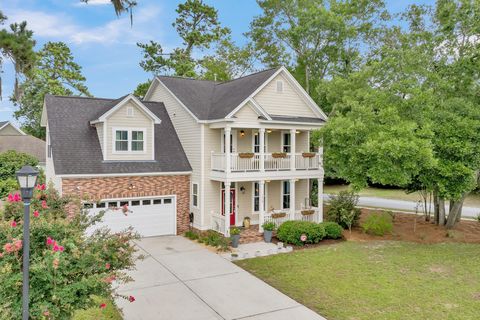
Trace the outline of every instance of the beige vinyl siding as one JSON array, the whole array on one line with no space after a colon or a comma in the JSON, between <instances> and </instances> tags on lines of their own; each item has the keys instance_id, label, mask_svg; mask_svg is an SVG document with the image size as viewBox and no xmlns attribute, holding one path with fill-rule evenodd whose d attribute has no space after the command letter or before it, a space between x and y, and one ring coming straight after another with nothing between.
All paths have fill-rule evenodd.
<instances>
[{"instance_id":1,"label":"beige vinyl siding","mask_svg":"<svg viewBox=\"0 0 480 320\"><path fill-rule=\"evenodd\" d=\"M50 139L49 128L47 124L46 131L46 150L45 148L46 154L46 158L45 175L47 184L51 182L54 186L54 188L60 192L61 195L62 191L62 187L61 178L57 177L55 173L53 158L53 154L54 150L52 150L52 156L48 158L48 148L50 143Z\"/></svg>"},{"instance_id":2,"label":"beige vinyl siding","mask_svg":"<svg viewBox=\"0 0 480 320\"><path fill-rule=\"evenodd\" d=\"M269 198L268 201L267 212L269 212L273 210L277 210L281 209L281 181L279 180L275 180L267 183L266 183L268 190L268 194Z\"/></svg>"},{"instance_id":3,"label":"beige vinyl siding","mask_svg":"<svg viewBox=\"0 0 480 320\"><path fill-rule=\"evenodd\" d=\"M310 144L308 140L308 136L309 136L307 131L302 131L298 134L296 134L296 153L309 152L310 148Z\"/></svg>"},{"instance_id":4,"label":"beige vinyl siding","mask_svg":"<svg viewBox=\"0 0 480 320\"><path fill-rule=\"evenodd\" d=\"M0 135L4 136L19 135L23 135L18 131L10 124L9 124L4 127L4 128L0 130Z\"/></svg>"},{"instance_id":5,"label":"beige vinyl siding","mask_svg":"<svg viewBox=\"0 0 480 320\"><path fill-rule=\"evenodd\" d=\"M104 127L103 123L99 123L95 125L97 126L96 127L97 133L101 148L103 154L105 153L104 146Z\"/></svg>"},{"instance_id":6,"label":"beige vinyl siding","mask_svg":"<svg viewBox=\"0 0 480 320\"><path fill-rule=\"evenodd\" d=\"M305 199L308 198L309 188L308 179L300 179L302 180L298 180L295 184L296 196L295 195L296 209L298 210L304 207L306 202Z\"/></svg>"},{"instance_id":7,"label":"beige vinyl siding","mask_svg":"<svg viewBox=\"0 0 480 320\"><path fill-rule=\"evenodd\" d=\"M221 129L211 129L205 124L204 131L204 147L205 151L204 156L204 189L205 193L204 202L204 228L211 228L211 220L210 218L212 214L221 214L221 196L220 192L221 186L220 182L210 180L209 176L211 169L211 155L212 151L216 153L221 152ZM232 134L236 134L236 131L232 130Z\"/></svg>"},{"instance_id":8,"label":"beige vinyl siding","mask_svg":"<svg viewBox=\"0 0 480 320\"><path fill-rule=\"evenodd\" d=\"M238 123L254 124L258 124L258 115L252 107L250 103L247 103L247 104L234 114L235 120Z\"/></svg>"},{"instance_id":9,"label":"beige vinyl siding","mask_svg":"<svg viewBox=\"0 0 480 320\"><path fill-rule=\"evenodd\" d=\"M253 97L256 101L268 114L275 115L297 116L312 117L317 117L294 87L290 83L283 74L280 73L259 92ZM276 90L277 80L283 81L283 92L279 94Z\"/></svg>"},{"instance_id":10,"label":"beige vinyl siding","mask_svg":"<svg viewBox=\"0 0 480 320\"><path fill-rule=\"evenodd\" d=\"M240 153L248 153L253 152L253 148L252 146L253 142L252 137L252 130L250 129L243 129L245 133L245 136L241 137L240 132L242 129L238 129L237 131L236 129L237 139L237 151Z\"/></svg>"},{"instance_id":11,"label":"beige vinyl siding","mask_svg":"<svg viewBox=\"0 0 480 320\"><path fill-rule=\"evenodd\" d=\"M266 133L267 136L268 134L268 145L267 150L269 153L276 152L281 152L281 130L275 130L269 133Z\"/></svg>"},{"instance_id":12,"label":"beige vinyl siding","mask_svg":"<svg viewBox=\"0 0 480 320\"><path fill-rule=\"evenodd\" d=\"M192 172L191 181L199 184L199 208L192 208L194 215L194 226L201 229L205 223L202 224L201 209L204 204L204 197L206 194L205 185L209 183L209 179L202 183L201 138L201 126L196 121L175 98L172 94L165 89L161 84L157 84L153 90L150 101L163 102L178 136L187 157L192 168Z\"/></svg>"},{"instance_id":13,"label":"beige vinyl siding","mask_svg":"<svg viewBox=\"0 0 480 320\"><path fill-rule=\"evenodd\" d=\"M105 148L107 160L153 160L152 152L153 144L153 133L152 128L153 120L149 117L134 103L130 101L117 110L107 118L106 123L107 128L106 131L106 144ZM114 144L114 128L121 129L145 129L144 144L144 152L127 152L117 153L113 152ZM127 107L134 107L134 117L127 117Z\"/></svg>"}]
</instances>

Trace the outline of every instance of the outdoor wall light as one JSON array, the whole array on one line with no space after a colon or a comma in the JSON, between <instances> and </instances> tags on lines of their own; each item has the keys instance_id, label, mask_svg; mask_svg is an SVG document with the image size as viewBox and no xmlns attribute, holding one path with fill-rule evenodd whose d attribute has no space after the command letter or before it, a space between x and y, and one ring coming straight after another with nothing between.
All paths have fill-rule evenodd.
<instances>
[{"instance_id":1,"label":"outdoor wall light","mask_svg":"<svg viewBox=\"0 0 480 320\"><path fill-rule=\"evenodd\" d=\"M30 220L30 200L33 196L33 192L39 172L30 166L25 166L15 173L20 187L21 196L24 204L23 247L23 272L22 295L22 320L29 320L29 268L30 234L29 230Z\"/></svg>"},{"instance_id":2,"label":"outdoor wall light","mask_svg":"<svg viewBox=\"0 0 480 320\"><path fill-rule=\"evenodd\" d=\"M242 186L241 185L240 190L242 193L243 194L245 194L245 188L246 187Z\"/></svg>"},{"instance_id":3,"label":"outdoor wall light","mask_svg":"<svg viewBox=\"0 0 480 320\"><path fill-rule=\"evenodd\" d=\"M243 130L240 131L240 136L243 137L245 136L245 131Z\"/></svg>"},{"instance_id":4,"label":"outdoor wall light","mask_svg":"<svg viewBox=\"0 0 480 320\"><path fill-rule=\"evenodd\" d=\"M271 133L273 131L271 129L267 129L266 131L267 133Z\"/></svg>"}]
</instances>

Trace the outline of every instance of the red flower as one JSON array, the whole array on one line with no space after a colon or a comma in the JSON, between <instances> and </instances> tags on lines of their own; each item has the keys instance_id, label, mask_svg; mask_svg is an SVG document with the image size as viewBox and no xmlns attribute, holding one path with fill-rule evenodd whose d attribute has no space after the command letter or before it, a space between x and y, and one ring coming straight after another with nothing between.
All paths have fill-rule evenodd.
<instances>
[{"instance_id":1,"label":"red flower","mask_svg":"<svg viewBox=\"0 0 480 320\"><path fill-rule=\"evenodd\" d=\"M17 193L13 194L15 195L9 194L8 197L8 202L17 202L21 201L21 198L19 194Z\"/></svg>"},{"instance_id":2,"label":"red flower","mask_svg":"<svg viewBox=\"0 0 480 320\"><path fill-rule=\"evenodd\" d=\"M64 247L62 246L60 246L58 247L60 252L63 252L64 251Z\"/></svg>"},{"instance_id":3,"label":"red flower","mask_svg":"<svg viewBox=\"0 0 480 320\"><path fill-rule=\"evenodd\" d=\"M36 210L33 212L33 216L38 218L40 214L38 210Z\"/></svg>"},{"instance_id":4,"label":"red flower","mask_svg":"<svg viewBox=\"0 0 480 320\"><path fill-rule=\"evenodd\" d=\"M45 200L42 200L41 205L43 209L47 209L48 208L47 204Z\"/></svg>"},{"instance_id":5,"label":"red flower","mask_svg":"<svg viewBox=\"0 0 480 320\"><path fill-rule=\"evenodd\" d=\"M60 247L56 244L53 245L53 250L54 252L58 252L60 249Z\"/></svg>"},{"instance_id":6,"label":"red flower","mask_svg":"<svg viewBox=\"0 0 480 320\"><path fill-rule=\"evenodd\" d=\"M14 219L11 223L11 227L13 228L17 226L17 224L15 220Z\"/></svg>"},{"instance_id":7,"label":"red flower","mask_svg":"<svg viewBox=\"0 0 480 320\"><path fill-rule=\"evenodd\" d=\"M135 300L136 299L132 296L129 296L129 300L128 298L129 302L134 302Z\"/></svg>"},{"instance_id":8,"label":"red flower","mask_svg":"<svg viewBox=\"0 0 480 320\"><path fill-rule=\"evenodd\" d=\"M102 309L106 308L106 304L104 303L102 303L102 305L101 303L99 307Z\"/></svg>"},{"instance_id":9,"label":"red flower","mask_svg":"<svg viewBox=\"0 0 480 320\"><path fill-rule=\"evenodd\" d=\"M37 184L35 188L38 190L45 190L46 188L45 184L40 184L42 185L38 184Z\"/></svg>"},{"instance_id":10,"label":"red flower","mask_svg":"<svg viewBox=\"0 0 480 320\"><path fill-rule=\"evenodd\" d=\"M21 249L22 247L22 241L20 240L16 240L14 243L14 245L17 251Z\"/></svg>"},{"instance_id":11,"label":"red flower","mask_svg":"<svg viewBox=\"0 0 480 320\"><path fill-rule=\"evenodd\" d=\"M48 246L53 245L55 241L51 238L49 237L47 237L46 243Z\"/></svg>"},{"instance_id":12,"label":"red flower","mask_svg":"<svg viewBox=\"0 0 480 320\"><path fill-rule=\"evenodd\" d=\"M111 266L108 262L107 264L106 262L105 267L107 270L110 269Z\"/></svg>"},{"instance_id":13,"label":"red flower","mask_svg":"<svg viewBox=\"0 0 480 320\"><path fill-rule=\"evenodd\" d=\"M9 253L13 251L13 247L11 243L6 243L4 246L4 252L5 250L8 254Z\"/></svg>"}]
</instances>

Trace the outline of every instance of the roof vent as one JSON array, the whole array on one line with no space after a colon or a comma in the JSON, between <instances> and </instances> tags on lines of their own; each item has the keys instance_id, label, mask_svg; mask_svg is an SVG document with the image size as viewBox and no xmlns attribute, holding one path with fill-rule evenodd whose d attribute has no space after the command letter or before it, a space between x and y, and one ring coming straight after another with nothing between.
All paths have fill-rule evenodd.
<instances>
[{"instance_id":1,"label":"roof vent","mask_svg":"<svg viewBox=\"0 0 480 320\"><path fill-rule=\"evenodd\" d=\"M283 81L279 80L277 80L276 83L276 92L278 93L282 93L283 91Z\"/></svg>"},{"instance_id":2,"label":"roof vent","mask_svg":"<svg viewBox=\"0 0 480 320\"><path fill-rule=\"evenodd\" d=\"M134 111L133 107L127 107L127 116L132 117L134 116Z\"/></svg>"}]
</instances>

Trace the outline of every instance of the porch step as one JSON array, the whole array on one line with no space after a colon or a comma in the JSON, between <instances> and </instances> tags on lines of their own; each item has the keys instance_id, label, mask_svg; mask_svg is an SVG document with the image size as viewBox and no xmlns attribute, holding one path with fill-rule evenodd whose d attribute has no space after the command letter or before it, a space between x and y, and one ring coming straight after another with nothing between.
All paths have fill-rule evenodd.
<instances>
[{"instance_id":1,"label":"porch step","mask_svg":"<svg viewBox=\"0 0 480 320\"><path fill-rule=\"evenodd\" d=\"M258 229L258 225L251 225L249 228L241 230L240 239L239 243L242 244L261 242L263 241L263 234L259 233Z\"/></svg>"},{"instance_id":2,"label":"porch step","mask_svg":"<svg viewBox=\"0 0 480 320\"><path fill-rule=\"evenodd\" d=\"M221 256L230 261L239 260L258 257L290 252L294 249L290 246L285 246L281 243L273 244L275 243L267 243L263 242L250 243L246 244L240 244L237 248L233 248L231 252L226 253L222 253Z\"/></svg>"}]
</instances>

